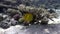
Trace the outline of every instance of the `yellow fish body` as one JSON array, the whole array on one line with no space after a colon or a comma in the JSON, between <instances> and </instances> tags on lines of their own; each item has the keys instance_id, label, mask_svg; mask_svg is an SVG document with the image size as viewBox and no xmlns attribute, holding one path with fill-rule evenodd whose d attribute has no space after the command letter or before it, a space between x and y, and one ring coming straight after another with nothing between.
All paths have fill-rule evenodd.
<instances>
[{"instance_id":1,"label":"yellow fish body","mask_svg":"<svg viewBox=\"0 0 60 34\"><path fill-rule=\"evenodd\" d=\"M26 13L26 15L25 13L23 17L25 22L31 22L33 19L33 15L30 13Z\"/></svg>"}]
</instances>

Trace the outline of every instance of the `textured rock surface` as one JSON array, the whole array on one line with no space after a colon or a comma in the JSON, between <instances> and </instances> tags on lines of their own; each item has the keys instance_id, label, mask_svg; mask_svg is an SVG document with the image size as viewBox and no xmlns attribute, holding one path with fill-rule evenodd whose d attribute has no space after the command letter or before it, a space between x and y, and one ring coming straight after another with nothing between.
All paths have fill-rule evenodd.
<instances>
[{"instance_id":1,"label":"textured rock surface","mask_svg":"<svg viewBox=\"0 0 60 34\"><path fill-rule=\"evenodd\" d=\"M24 26L17 25L15 26L11 26L10 28L6 29L1 29L0 27L0 34L60 34L60 25L59 24L57 25L36 25L28 26L30 27L26 29Z\"/></svg>"}]
</instances>

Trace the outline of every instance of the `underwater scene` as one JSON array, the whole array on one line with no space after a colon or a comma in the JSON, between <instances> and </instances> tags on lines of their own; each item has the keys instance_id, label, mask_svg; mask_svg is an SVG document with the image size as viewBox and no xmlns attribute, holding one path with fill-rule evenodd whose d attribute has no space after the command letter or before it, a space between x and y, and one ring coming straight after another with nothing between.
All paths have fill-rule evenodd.
<instances>
[{"instance_id":1,"label":"underwater scene","mask_svg":"<svg viewBox=\"0 0 60 34\"><path fill-rule=\"evenodd\" d=\"M0 0L0 34L60 34L60 0Z\"/></svg>"}]
</instances>

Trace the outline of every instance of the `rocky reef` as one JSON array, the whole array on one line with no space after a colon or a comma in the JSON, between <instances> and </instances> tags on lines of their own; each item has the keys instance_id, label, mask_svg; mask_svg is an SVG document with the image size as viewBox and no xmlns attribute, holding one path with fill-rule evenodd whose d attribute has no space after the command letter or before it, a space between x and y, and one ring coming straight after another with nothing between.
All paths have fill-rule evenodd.
<instances>
[{"instance_id":1,"label":"rocky reef","mask_svg":"<svg viewBox=\"0 0 60 34\"><path fill-rule=\"evenodd\" d=\"M52 18L57 18L58 17L57 13L53 10L51 9L49 10L43 7L44 8L40 7L38 8L34 6L35 7L31 6L27 6L23 4L21 4L15 8L4 6L3 9L1 9L0 11L0 27L5 28L9 28L7 27L18 25L16 24L27 26L36 24L40 25L38 24L45 24L43 25L48 24L48 20L49 22L48 18L49 19L53 21L55 20L52 20ZM2 13L1 10L3 11Z\"/></svg>"}]
</instances>

